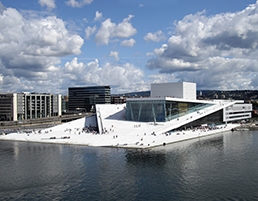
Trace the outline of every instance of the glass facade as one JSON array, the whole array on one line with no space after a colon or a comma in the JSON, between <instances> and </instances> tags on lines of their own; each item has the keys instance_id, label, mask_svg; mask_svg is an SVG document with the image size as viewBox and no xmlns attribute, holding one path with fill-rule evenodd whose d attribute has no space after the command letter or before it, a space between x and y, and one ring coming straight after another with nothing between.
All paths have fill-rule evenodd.
<instances>
[{"instance_id":1,"label":"glass facade","mask_svg":"<svg viewBox=\"0 0 258 201\"><path fill-rule=\"evenodd\" d=\"M129 120L133 121L150 122L164 122L165 120L165 101L163 100L146 100L144 101L127 101L126 106L126 119Z\"/></svg>"},{"instance_id":2,"label":"glass facade","mask_svg":"<svg viewBox=\"0 0 258 201\"><path fill-rule=\"evenodd\" d=\"M89 112L93 109L94 109L95 104L100 104L111 103L111 101L110 86L94 86L90 87L71 87L68 89L69 93L69 100L68 107L69 111L80 111L78 112L84 111Z\"/></svg>"},{"instance_id":3,"label":"glass facade","mask_svg":"<svg viewBox=\"0 0 258 201\"><path fill-rule=\"evenodd\" d=\"M223 109L220 110L216 112L201 118L188 124L186 124L183 126L179 128L176 129L178 130L183 130L185 129L194 127L203 125L204 124L210 125L223 124Z\"/></svg>"},{"instance_id":4,"label":"glass facade","mask_svg":"<svg viewBox=\"0 0 258 201\"><path fill-rule=\"evenodd\" d=\"M13 119L13 94L9 93L11 94L0 94L0 121L12 121Z\"/></svg>"},{"instance_id":5,"label":"glass facade","mask_svg":"<svg viewBox=\"0 0 258 201\"><path fill-rule=\"evenodd\" d=\"M192 112L200 110L209 106L211 106L211 104L198 103L188 102L180 102L165 100L148 100L144 99L146 100L128 100L126 104L126 119L130 121L149 122L166 122Z\"/></svg>"}]
</instances>

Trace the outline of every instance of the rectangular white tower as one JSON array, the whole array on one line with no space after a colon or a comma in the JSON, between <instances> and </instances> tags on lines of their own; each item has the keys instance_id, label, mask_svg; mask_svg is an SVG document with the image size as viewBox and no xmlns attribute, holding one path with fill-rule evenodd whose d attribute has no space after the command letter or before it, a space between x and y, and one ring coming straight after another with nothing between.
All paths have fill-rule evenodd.
<instances>
[{"instance_id":1,"label":"rectangular white tower","mask_svg":"<svg viewBox=\"0 0 258 201\"><path fill-rule=\"evenodd\" d=\"M175 83L152 83L151 86L151 97L170 97L187 99L196 100L196 83L184 82L177 82Z\"/></svg>"}]
</instances>

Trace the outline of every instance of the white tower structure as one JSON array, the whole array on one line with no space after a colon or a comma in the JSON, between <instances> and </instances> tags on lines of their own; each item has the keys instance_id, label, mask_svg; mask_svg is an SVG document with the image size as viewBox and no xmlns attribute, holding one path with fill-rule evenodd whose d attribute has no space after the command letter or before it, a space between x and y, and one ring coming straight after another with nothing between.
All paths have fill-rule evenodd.
<instances>
[{"instance_id":1,"label":"white tower structure","mask_svg":"<svg viewBox=\"0 0 258 201\"><path fill-rule=\"evenodd\" d=\"M178 82L176 83L155 83L151 84L151 97L170 97L187 99L196 100L196 83L184 82Z\"/></svg>"}]
</instances>

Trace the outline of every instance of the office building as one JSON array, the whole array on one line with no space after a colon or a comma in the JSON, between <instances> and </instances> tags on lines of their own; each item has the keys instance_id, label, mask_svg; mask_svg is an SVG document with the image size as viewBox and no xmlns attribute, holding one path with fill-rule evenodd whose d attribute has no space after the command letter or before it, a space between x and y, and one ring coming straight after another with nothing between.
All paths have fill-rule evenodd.
<instances>
[{"instance_id":1,"label":"office building","mask_svg":"<svg viewBox=\"0 0 258 201\"><path fill-rule=\"evenodd\" d=\"M62 95L58 94L34 93L23 92L21 93L4 93L0 94L0 117L1 121L11 121L24 120L42 118L47 117L58 116L62 114L62 107L61 96Z\"/></svg>"},{"instance_id":2,"label":"office building","mask_svg":"<svg viewBox=\"0 0 258 201\"><path fill-rule=\"evenodd\" d=\"M69 101L68 108L69 112L76 112L74 111L81 112L87 112L94 111L95 109L95 104L104 104L109 103L110 105L111 101L110 86L93 86L89 87L71 87L68 89Z\"/></svg>"}]
</instances>

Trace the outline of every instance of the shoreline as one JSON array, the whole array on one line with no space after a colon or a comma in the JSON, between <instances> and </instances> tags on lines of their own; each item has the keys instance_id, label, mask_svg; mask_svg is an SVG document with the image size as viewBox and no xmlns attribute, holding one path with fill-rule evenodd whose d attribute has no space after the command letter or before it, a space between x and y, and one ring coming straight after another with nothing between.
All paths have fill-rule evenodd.
<instances>
[{"instance_id":1,"label":"shoreline","mask_svg":"<svg viewBox=\"0 0 258 201\"><path fill-rule=\"evenodd\" d=\"M101 147L128 148L146 149L175 143L189 140L218 134L236 129L240 125L236 124L228 124L226 125L221 125L217 126L213 129L204 128L200 129L194 128L196 129L181 131L177 131L162 133L147 133L141 134L133 133L135 134L115 133L99 134L92 132L85 132L81 129L76 127L72 129L68 128L62 131L58 130L55 130L55 127L48 128L41 130L36 130L29 132L22 132L10 133L6 135L1 135L0 140L17 141L40 143L76 145L84 146ZM56 127L60 127L62 125L56 126Z\"/></svg>"}]
</instances>

